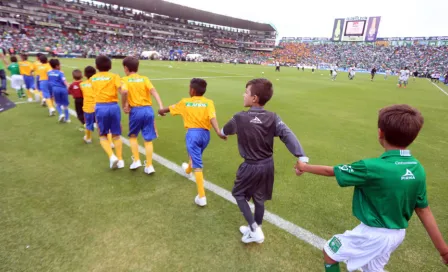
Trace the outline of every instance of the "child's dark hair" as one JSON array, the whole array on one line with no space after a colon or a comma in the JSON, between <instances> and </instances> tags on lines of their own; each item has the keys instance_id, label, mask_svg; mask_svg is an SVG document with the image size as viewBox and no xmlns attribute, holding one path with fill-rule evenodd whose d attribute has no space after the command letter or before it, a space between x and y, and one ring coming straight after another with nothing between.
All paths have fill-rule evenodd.
<instances>
[{"instance_id":1,"label":"child's dark hair","mask_svg":"<svg viewBox=\"0 0 448 272\"><path fill-rule=\"evenodd\" d=\"M129 72L138 72L139 65L139 61L138 59L134 57L128 56L123 61L123 66L128 68Z\"/></svg>"},{"instance_id":2,"label":"child's dark hair","mask_svg":"<svg viewBox=\"0 0 448 272\"><path fill-rule=\"evenodd\" d=\"M75 69L74 71L73 69L72 75L74 79L78 81L82 79L82 73L79 69Z\"/></svg>"},{"instance_id":3,"label":"child's dark hair","mask_svg":"<svg viewBox=\"0 0 448 272\"><path fill-rule=\"evenodd\" d=\"M21 54L21 58L26 61L27 59L28 61L28 55L26 54Z\"/></svg>"},{"instance_id":4,"label":"child's dark hair","mask_svg":"<svg viewBox=\"0 0 448 272\"><path fill-rule=\"evenodd\" d=\"M111 70L112 66L112 62L111 61L107 56L101 55L97 57L95 62L96 64L96 68L101 72L107 72L107 71Z\"/></svg>"},{"instance_id":5,"label":"child's dark hair","mask_svg":"<svg viewBox=\"0 0 448 272\"><path fill-rule=\"evenodd\" d=\"M18 62L17 57L15 56L11 56L10 59L10 61L14 63L14 62Z\"/></svg>"},{"instance_id":6,"label":"child's dark hair","mask_svg":"<svg viewBox=\"0 0 448 272\"><path fill-rule=\"evenodd\" d=\"M40 60L40 56L44 55L41 53L37 53L36 56L37 60L41 61Z\"/></svg>"},{"instance_id":7,"label":"child's dark hair","mask_svg":"<svg viewBox=\"0 0 448 272\"><path fill-rule=\"evenodd\" d=\"M43 64L48 63L48 60L46 55L41 54L39 57L39 61Z\"/></svg>"},{"instance_id":8,"label":"child's dark hair","mask_svg":"<svg viewBox=\"0 0 448 272\"><path fill-rule=\"evenodd\" d=\"M54 69L56 69L59 65L60 67L60 63L58 59L51 59L49 62L51 67Z\"/></svg>"},{"instance_id":9,"label":"child's dark hair","mask_svg":"<svg viewBox=\"0 0 448 272\"><path fill-rule=\"evenodd\" d=\"M85 66L84 72L84 76L88 79L89 79L94 75L96 74L96 70L95 68L91 66L87 66L86 68Z\"/></svg>"},{"instance_id":10,"label":"child's dark hair","mask_svg":"<svg viewBox=\"0 0 448 272\"><path fill-rule=\"evenodd\" d=\"M198 96L202 96L204 95L206 91L207 83L204 79L197 78L193 78L190 82L190 89L192 89L195 91L195 95Z\"/></svg>"},{"instance_id":11,"label":"child's dark hair","mask_svg":"<svg viewBox=\"0 0 448 272\"><path fill-rule=\"evenodd\" d=\"M405 104L394 105L380 109L378 123L378 127L384 134L385 140L390 144L394 146L404 148L410 145L417 137L424 123L424 119L419 110Z\"/></svg>"},{"instance_id":12,"label":"child's dark hair","mask_svg":"<svg viewBox=\"0 0 448 272\"><path fill-rule=\"evenodd\" d=\"M273 87L272 83L268 80L263 78L257 78L259 79L254 79L247 82L246 87L246 88L250 87L250 91L252 96L257 96L259 100L258 103L262 106L263 106L272 98L273 94Z\"/></svg>"}]
</instances>

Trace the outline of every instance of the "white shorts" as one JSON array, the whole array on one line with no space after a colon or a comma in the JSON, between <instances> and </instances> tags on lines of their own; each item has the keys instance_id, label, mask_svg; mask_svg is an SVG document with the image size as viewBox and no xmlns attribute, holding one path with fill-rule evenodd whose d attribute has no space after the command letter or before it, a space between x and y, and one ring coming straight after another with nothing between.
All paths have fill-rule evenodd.
<instances>
[{"instance_id":1,"label":"white shorts","mask_svg":"<svg viewBox=\"0 0 448 272\"><path fill-rule=\"evenodd\" d=\"M22 75L12 75L11 78L11 87L16 90L23 88L25 88L24 79Z\"/></svg>"},{"instance_id":2,"label":"white shorts","mask_svg":"<svg viewBox=\"0 0 448 272\"><path fill-rule=\"evenodd\" d=\"M328 256L335 261L340 262L346 262L348 271L354 271L361 268L364 272L382 272L389 259L392 252L397 249L404 240L406 229L396 229L374 228L362 223L351 231L347 231L343 234L336 235L324 245L324 250Z\"/></svg>"}]
</instances>

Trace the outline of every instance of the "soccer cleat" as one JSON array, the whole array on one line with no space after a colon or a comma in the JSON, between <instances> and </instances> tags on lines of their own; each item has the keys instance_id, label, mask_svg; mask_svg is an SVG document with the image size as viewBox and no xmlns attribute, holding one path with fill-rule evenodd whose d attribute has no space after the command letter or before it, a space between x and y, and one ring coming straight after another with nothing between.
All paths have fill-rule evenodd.
<instances>
[{"instance_id":1,"label":"soccer cleat","mask_svg":"<svg viewBox=\"0 0 448 272\"><path fill-rule=\"evenodd\" d=\"M132 160L133 162L130 166L130 170L134 170L142 166L141 160L139 160L135 161L132 156Z\"/></svg>"},{"instance_id":2,"label":"soccer cleat","mask_svg":"<svg viewBox=\"0 0 448 272\"><path fill-rule=\"evenodd\" d=\"M33 102L33 99L32 98L28 98L28 102Z\"/></svg>"},{"instance_id":3,"label":"soccer cleat","mask_svg":"<svg viewBox=\"0 0 448 272\"><path fill-rule=\"evenodd\" d=\"M87 139L86 135L85 137L84 135L83 139L86 144L91 144L92 142L92 140L91 139Z\"/></svg>"},{"instance_id":4,"label":"soccer cleat","mask_svg":"<svg viewBox=\"0 0 448 272\"><path fill-rule=\"evenodd\" d=\"M63 123L61 122L65 122L65 115L63 114L61 114L58 119L58 122Z\"/></svg>"},{"instance_id":5,"label":"soccer cleat","mask_svg":"<svg viewBox=\"0 0 448 272\"><path fill-rule=\"evenodd\" d=\"M203 207L207 205L207 201L205 196L201 198L200 198L198 194L195 198L195 203L199 206Z\"/></svg>"},{"instance_id":6,"label":"soccer cleat","mask_svg":"<svg viewBox=\"0 0 448 272\"><path fill-rule=\"evenodd\" d=\"M149 175L155 173L155 169L154 169L153 165L148 166L146 167L145 165L144 172ZM146 161L145 164L146 166Z\"/></svg>"},{"instance_id":7,"label":"soccer cleat","mask_svg":"<svg viewBox=\"0 0 448 272\"><path fill-rule=\"evenodd\" d=\"M259 227L257 227L255 231L249 231L247 234L243 236L241 241L244 243L254 243L252 242L259 243L263 243L265 238L261 228Z\"/></svg>"},{"instance_id":8,"label":"soccer cleat","mask_svg":"<svg viewBox=\"0 0 448 272\"><path fill-rule=\"evenodd\" d=\"M42 107L46 107L46 104L45 99L42 99L41 101L41 105Z\"/></svg>"},{"instance_id":9,"label":"soccer cleat","mask_svg":"<svg viewBox=\"0 0 448 272\"><path fill-rule=\"evenodd\" d=\"M239 231L242 233L240 234L247 235L247 233L251 231L251 230L249 226L240 226Z\"/></svg>"},{"instance_id":10,"label":"soccer cleat","mask_svg":"<svg viewBox=\"0 0 448 272\"><path fill-rule=\"evenodd\" d=\"M49 112L49 116L54 116L56 111L54 110L56 109L50 109Z\"/></svg>"},{"instance_id":11,"label":"soccer cleat","mask_svg":"<svg viewBox=\"0 0 448 272\"><path fill-rule=\"evenodd\" d=\"M71 123L71 122L70 118L69 120L66 120L65 123Z\"/></svg>"},{"instance_id":12,"label":"soccer cleat","mask_svg":"<svg viewBox=\"0 0 448 272\"><path fill-rule=\"evenodd\" d=\"M182 168L187 176L187 177L191 178L192 177L192 173L190 172L191 173L187 173L187 168L188 170L189 164L187 163L182 163Z\"/></svg>"},{"instance_id":13,"label":"soccer cleat","mask_svg":"<svg viewBox=\"0 0 448 272\"><path fill-rule=\"evenodd\" d=\"M109 160L110 160L110 168L113 169L117 169L118 167L119 160L118 159L115 155L112 155Z\"/></svg>"},{"instance_id":14,"label":"soccer cleat","mask_svg":"<svg viewBox=\"0 0 448 272\"><path fill-rule=\"evenodd\" d=\"M120 169L124 168L125 165L123 160L119 160L117 164L117 168Z\"/></svg>"}]
</instances>

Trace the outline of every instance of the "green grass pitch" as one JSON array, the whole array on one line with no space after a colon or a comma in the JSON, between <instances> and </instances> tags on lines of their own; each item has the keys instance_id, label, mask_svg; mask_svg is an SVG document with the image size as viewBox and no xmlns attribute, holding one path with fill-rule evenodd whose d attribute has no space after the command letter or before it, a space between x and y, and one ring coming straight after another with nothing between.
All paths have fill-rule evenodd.
<instances>
[{"instance_id":1,"label":"green grass pitch","mask_svg":"<svg viewBox=\"0 0 448 272\"><path fill-rule=\"evenodd\" d=\"M48 117L47 109L35 103L24 103L0 115L0 271L323 271L322 254L319 250L281 229L266 222L263 227L267 240L261 245L245 245L240 242L239 225L246 224L236 205L208 191L209 206L198 208L193 201L196 191L195 184L155 162L156 175L146 176L141 168L135 172L128 170L131 154L129 147L124 146L125 169L110 171L108 161L95 136L93 145L84 144L77 120L73 116L71 124L57 124L57 117ZM236 112L243 110L243 95L247 80L258 77L266 77L274 82L274 95L266 108L278 113L286 124L295 132L313 163L332 165L380 155L383 151L377 140L377 113L382 106L398 103L407 103L421 110L425 118L424 129L410 149L426 168L429 201L443 234L448 237L448 189L446 167L448 163L445 153L448 148L448 97L425 79L411 80L408 89L397 89L395 76L385 80L379 74L373 83L367 74L357 74L355 80L349 81L346 73L340 73L336 81L331 82L328 71L312 72L283 67L280 73L275 73L273 67L219 64L141 61L140 74L148 76L160 93L165 107L187 96L189 79L193 77L207 77L208 85L206 96L215 102L219 124L223 126ZM293 171L294 159L278 139L275 145L276 181L272 201L266 202L268 210L325 239L355 227L358 223L351 213L352 188L340 189L334 179L307 175L296 177ZM445 271L438 254L418 219L415 215L411 220L405 241L392 256L386 270L391 271ZM224 143L214 134L204 156L204 175L206 179L230 191L240 162L235 136ZM184 140L185 131L180 117L156 117L159 138L154 143L154 152L180 165L187 158ZM95 64L93 60L62 59L63 69L71 83L71 70ZM124 76L121 61L115 60L112 71ZM123 136L127 135L128 116L122 114ZM12 100L18 100L10 90Z\"/></svg>"}]
</instances>

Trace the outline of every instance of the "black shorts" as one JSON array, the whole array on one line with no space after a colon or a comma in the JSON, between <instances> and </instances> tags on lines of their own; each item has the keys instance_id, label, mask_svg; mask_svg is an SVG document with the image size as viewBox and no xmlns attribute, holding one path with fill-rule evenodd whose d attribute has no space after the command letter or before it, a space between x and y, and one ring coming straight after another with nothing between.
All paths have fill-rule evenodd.
<instances>
[{"instance_id":1,"label":"black shorts","mask_svg":"<svg viewBox=\"0 0 448 272\"><path fill-rule=\"evenodd\" d=\"M272 157L261 161L252 162L246 161L241 164L237 172L232 194L236 200L246 200L248 201L252 198L263 201L272 199L273 186L274 182L274 162Z\"/></svg>"}]
</instances>

